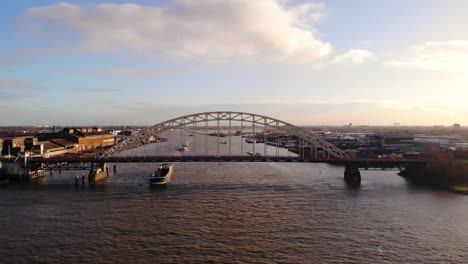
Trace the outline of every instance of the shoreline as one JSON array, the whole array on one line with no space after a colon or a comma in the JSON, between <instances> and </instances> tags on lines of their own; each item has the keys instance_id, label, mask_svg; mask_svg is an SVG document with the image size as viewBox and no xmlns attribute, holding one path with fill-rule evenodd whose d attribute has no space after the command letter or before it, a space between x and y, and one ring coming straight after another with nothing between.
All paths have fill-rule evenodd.
<instances>
[{"instance_id":1,"label":"shoreline","mask_svg":"<svg viewBox=\"0 0 468 264\"><path fill-rule=\"evenodd\" d=\"M436 170L433 166L429 167L430 168L422 167L409 166L400 172L398 175L413 183L421 186L425 186L443 189L453 193L468 195L468 183L466 179L464 179L465 175L464 174L454 173L450 170L450 166L453 166L453 164L447 163L439 163Z\"/></svg>"}]
</instances>

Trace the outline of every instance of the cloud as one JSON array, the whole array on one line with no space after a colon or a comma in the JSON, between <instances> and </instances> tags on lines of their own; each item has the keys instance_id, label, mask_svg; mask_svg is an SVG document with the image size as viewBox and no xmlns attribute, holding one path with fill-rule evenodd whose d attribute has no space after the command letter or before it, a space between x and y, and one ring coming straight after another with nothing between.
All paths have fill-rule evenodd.
<instances>
[{"instance_id":1,"label":"cloud","mask_svg":"<svg viewBox=\"0 0 468 264\"><path fill-rule=\"evenodd\" d=\"M430 125L438 124L451 125L456 122L463 124L468 123L468 109L466 105L456 107L433 104L406 105L398 102L366 101L305 102L283 103L266 103L200 104L196 103L180 105L175 102L159 103L149 100L138 101L133 103L124 100L118 101L105 98L101 100L97 98L83 98L65 108L54 104L49 104L40 106L29 104L22 106L15 104L2 104L0 91L0 108L2 124L15 125L39 125L45 122L60 125L152 125L169 119L188 114L209 111L235 111L255 113L272 117L297 125L346 125L350 123L358 125L391 125L396 122L406 125ZM301 113L315 113L312 115L305 115ZM68 118L63 118L64 114ZM76 115L77 111L81 114Z\"/></svg>"},{"instance_id":2,"label":"cloud","mask_svg":"<svg viewBox=\"0 0 468 264\"><path fill-rule=\"evenodd\" d=\"M14 90L14 91L19 89L22 90L35 90L41 88L41 85L34 84L27 82L17 80L9 79L0 79L0 90Z\"/></svg>"},{"instance_id":3,"label":"cloud","mask_svg":"<svg viewBox=\"0 0 468 264\"><path fill-rule=\"evenodd\" d=\"M325 12L324 13L325 5L322 3L304 3L304 4L296 6L290 8L291 12L302 22L302 27L307 27L307 25L311 23L315 23L320 21L324 19L323 18L327 16Z\"/></svg>"},{"instance_id":4,"label":"cloud","mask_svg":"<svg viewBox=\"0 0 468 264\"><path fill-rule=\"evenodd\" d=\"M8 67L15 66L28 63L35 59L43 57L55 56L66 55L79 55L87 52L83 47L65 47L62 42L62 46L44 47L36 47L11 50L4 52L0 52L0 67Z\"/></svg>"},{"instance_id":5,"label":"cloud","mask_svg":"<svg viewBox=\"0 0 468 264\"><path fill-rule=\"evenodd\" d=\"M244 103L234 104L188 104L184 105L170 104L158 104L148 101L142 101L135 103L108 101L96 101L81 114L92 116L95 121L95 113L99 113L101 119L108 124L127 124L152 125L169 119L188 114L209 111L236 111L254 113L268 116L298 125L343 125L351 123L356 124L391 125L396 122L406 125L431 125L439 123L448 125L458 122L464 123L468 122L468 107L449 107L437 105L417 105L409 106L388 102L351 102L293 103L266 103L260 104L256 103L248 104ZM304 115L300 113L314 113L314 115ZM111 113L107 109L112 109ZM150 113L160 113L155 115Z\"/></svg>"},{"instance_id":6,"label":"cloud","mask_svg":"<svg viewBox=\"0 0 468 264\"><path fill-rule=\"evenodd\" d=\"M358 49L351 49L346 52L342 54L336 56L330 63L334 64L357 65L376 60L378 58L371 52L366 50Z\"/></svg>"},{"instance_id":7,"label":"cloud","mask_svg":"<svg viewBox=\"0 0 468 264\"><path fill-rule=\"evenodd\" d=\"M118 52L131 51L146 56L162 56L178 59L191 59L220 62L240 59L254 62L265 61L288 61L317 62L330 54L332 50L331 45L318 37L313 24L325 16L322 4L285 5L289 1L271 0L227 0L223 1L213 0L176 0L165 7L145 6L134 4L101 4L82 7L64 2L49 6L29 9L19 19L26 29L36 24L44 28L61 28L64 39L72 32L80 37L76 49L82 52Z\"/></svg>"},{"instance_id":8,"label":"cloud","mask_svg":"<svg viewBox=\"0 0 468 264\"><path fill-rule=\"evenodd\" d=\"M23 99L30 98L33 96L29 93L14 93L4 92L0 91L0 102L8 102L12 100L18 100Z\"/></svg>"},{"instance_id":9,"label":"cloud","mask_svg":"<svg viewBox=\"0 0 468 264\"><path fill-rule=\"evenodd\" d=\"M414 68L445 72L449 72L468 73L468 40L450 40L452 41L438 42L428 42L421 45L414 45L408 55L400 56L396 58L392 58L385 62L385 65L397 67Z\"/></svg>"},{"instance_id":10,"label":"cloud","mask_svg":"<svg viewBox=\"0 0 468 264\"><path fill-rule=\"evenodd\" d=\"M40 85L13 79L0 79L0 103L11 103L9 102L30 98L34 97L32 93L37 91L41 89L42 90L47 89Z\"/></svg>"},{"instance_id":11,"label":"cloud","mask_svg":"<svg viewBox=\"0 0 468 264\"><path fill-rule=\"evenodd\" d=\"M128 77L136 79L152 79L159 78L165 76L173 76L187 74L193 72L193 70L187 70L183 69L177 70L168 70L146 69L139 69L117 68L106 69L98 70L97 73L98 75L109 76Z\"/></svg>"},{"instance_id":12,"label":"cloud","mask_svg":"<svg viewBox=\"0 0 468 264\"><path fill-rule=\"evenodd\" d=\"M119 92L120 90L121 89L111 88L75 88L71 90L78 91L88 92L99 93L108 93Z\"/></svg>"}]
</instances>

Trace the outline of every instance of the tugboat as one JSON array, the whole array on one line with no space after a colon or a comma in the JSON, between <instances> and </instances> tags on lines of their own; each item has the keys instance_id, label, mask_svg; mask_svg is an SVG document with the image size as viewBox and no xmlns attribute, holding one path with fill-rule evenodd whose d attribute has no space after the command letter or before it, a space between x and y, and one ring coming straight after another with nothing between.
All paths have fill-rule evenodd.
<instances>
[{"instance_id":1,"label":"tugboat","mask_svg":"<svg viewBox=\"0 0 468 264\"><path fill-rule=\"evenodd\" d=\"M150 184L153 185L164 185L170 182L171 182L173 173L174 172L172 164L165 163L161 165L153 172L153 173L151 177L150 178Z\"/></svg>"}]
</instances>

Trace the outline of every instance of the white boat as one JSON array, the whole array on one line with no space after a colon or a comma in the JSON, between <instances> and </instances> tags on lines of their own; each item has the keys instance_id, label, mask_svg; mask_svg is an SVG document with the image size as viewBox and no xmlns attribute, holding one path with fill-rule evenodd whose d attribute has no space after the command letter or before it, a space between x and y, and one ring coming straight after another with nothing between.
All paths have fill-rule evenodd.
<instances>
[{"instance_id":1,"label":"white boat","mask_svg":"<svg viewBox=\"0 0 468 264\"><path fill-rule=\"evenodd\" d=\"M220 141L220 144L227 144L227 141Z\"/></svg>"},{"instance_id":2,"label":"white boat","mask_svg":"<svg viewBox=\"0 0 468 264\"><path fill-rule=\"evenodd\" d=\"M255 143L255 140L251 138L248 138L244 141L247 143Z\"/></svg>"},{"instance_id":3,"label":"white boat","mask_svg":"<svg viewBox=\"0 0 468 264\"><path fill-rule=\"evenodd\" d=\"M164 185L170 182L171 182L173 173L174 172L173 165L171 164L166 163L161 165L153 172L153 173L151 177L150 178L150 184L153 185Z\"/></svg>"},{"instance_id":4,"label":"white boat","mask_svg":"<svg viewBox=\"0 0 468 264\"><path fill-rule=\"evenodd\" d=\"M179 151L184 152L182 151L187 151L188 149L188 145L185 143L179 147Z\"/></svg>"}]
</instances>

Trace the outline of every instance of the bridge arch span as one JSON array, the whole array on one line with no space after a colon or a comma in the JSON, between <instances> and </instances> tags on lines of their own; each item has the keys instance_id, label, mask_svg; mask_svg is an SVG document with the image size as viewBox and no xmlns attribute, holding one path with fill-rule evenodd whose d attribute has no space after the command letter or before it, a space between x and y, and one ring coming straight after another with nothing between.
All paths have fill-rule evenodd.
<instances>
[{"instance_id":1,"label":"bridge arch span","mask_svg":"<svg viewBox=\"0 0 468 264\"><path fill-rule=\"evenodd\" d=\"M255 125L280 131L286 131L291 135L295 136L304 142L307 142L310 147L316 150L321 150L330 157L337 159L349 159L348 155L340 149L329 142L305 129L296 126L287 122L267 116L250 113L229 111L217 111L215 112L207 112L197 113L178 117L157 124L139 132L138 134L128 137L118 143L114 146L103 153L101 158L111 157L127 150L141 146L140 142L147 140L152 136L156 136L168 130L184 128L189 125L194 126L201 123L207 124L214 121L219 125L219 122L228 122L230 126L232 121L250 123L255 130Z\"/></svg>"}]
</instances>

